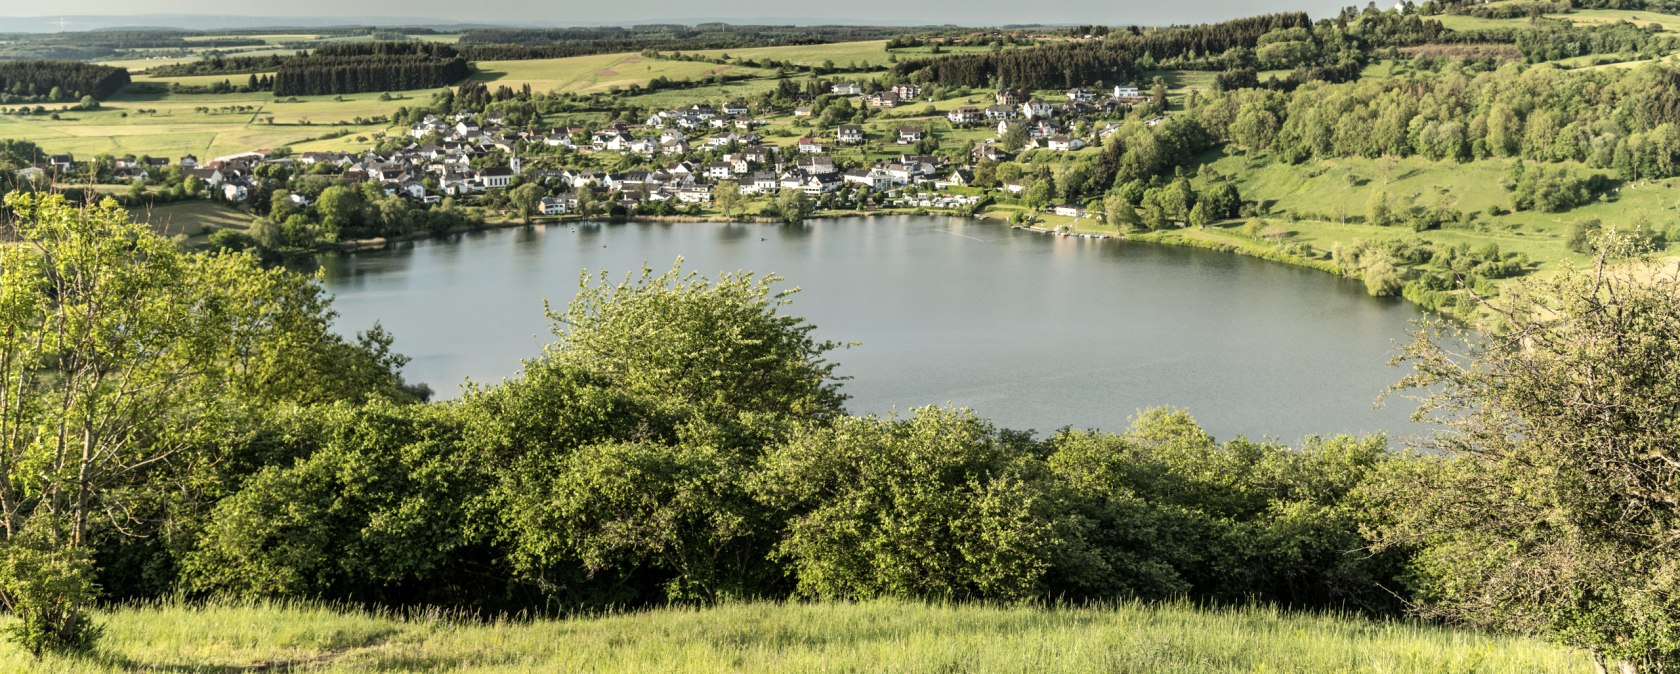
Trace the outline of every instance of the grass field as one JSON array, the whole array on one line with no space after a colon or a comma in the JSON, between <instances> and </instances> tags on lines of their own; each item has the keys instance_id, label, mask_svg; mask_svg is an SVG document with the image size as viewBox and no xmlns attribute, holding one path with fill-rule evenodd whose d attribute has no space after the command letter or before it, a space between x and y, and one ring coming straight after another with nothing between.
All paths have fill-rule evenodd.
<instances>
[{"instance_id":1,"label":"grass field","mask_svg":"<svg viewBox=\"0 0 1680 674\"><path fill-rule=\"evenodd\" d=\"M1437 162L1414 158L1312 160L1296 166L1262 157L1235 156L1214 156L1208 163L1218 174L1231 177L1245 198L1268 204L1272 214L1261 219L1262 225L1284 242L1309 244L1322 253L1338 243L1420 239L1444 245L1498 245L1502 251L1523 254L1539 265L1539 275L1553 274L1567 262L1584 266L1588 258L1568 249L1566 242L1573 224L1590 219L1624 227L1642 222L1661 227L1680 220L1680 180L1653 181L1624 186L1599 201L1562 213L1524 212L1489 215L1490 206L1510 207L1509 193L1501 186L1508 166L1505 161ZM1362 222L1373 193L1385 192L1396 210L1412 203L1428 207L1442 206L1474 214L1469 223L1417 233L1404 226L1380 227ZM1172 231L1172 236L1248 250L1273 249L1274 243L1252 239L1241 231L1240 222L1217 227ZM1052 225L1069 224L1079 231L1113 233L1113 228L1089 218L1078 223L1055 221ZM994 208L1000 218L1010 213Z\"/></svg>"},{"instance_id":2,"label":"grass field","mask_svg":"<svg viewBox=\"0 0 1680 674\"><path fill-rule=\"evenodd\" d=\"M251 73L241 74L221 74L178 76L158 76L147 74L136 74L132 76L132 80L137 83L180 84L184 86L208 86L219 82L226 81L236 86L246 83ZM271 72L255 73L259 76L274 74Z\"/></svg>"},{"instance_id":3,"label":"grass field","mask_svg":"<svg viewBox=\"0 0 1680 674\"><path fill-rule=\"evenodd\" d=\"M223 229L246 230L253 220L249 214L221 204L205 200L189 200L146 208L135 209L131 214L134 221L147 224L155 231L166 236L185 235L188 245L196 245L206 242L210 233Z\"/></svg>"},{"instance_id":4,"label":"grass field","mask_svg":"<svg viewBox=\"0 0 1680 674\"><path fill-rule=\"evenodd\" d=\"M516 88L528 83L534 91L545 92L552 91L586 93L643 84L661 76L674 80L701 79L720 74L736 75L747 74L765 76L773 74L766 70L701 62L649 59L637 54L603 54L565 58L504 61L483 61L475 64L478 71L471 79L494 86L505 85Z\"/></svg>"},{"instance_id":5,"label":"grass field","mask_svg":"<svg viewBox=\"0 0 1680 674\"><path fill-rule=\"evenodd\" d=\"M1548 14L1547 18L1569 21L1578 26L1610 24L1626 21L1643 27L1655 24L1662 32L1671 33L1680 32L1680 17L1647 10L1580 9L1564 14ZM1462 31L1514 29L1525 30L1534 27L1527 18L1490 19L1468 16L1443 14L1430 17L1441 22L1446 28Z\"/></svg>"},{"instance_id":6,"label":"grass field","mask_svg":"<svg viewBox=\"0 0 1680 674\"><path fill-rule=\"evenodd\" d=\"M1629 222L1639 213L1655 218L1674 214L1680 190L1658 183L1621 190L1614 201L1598 202L1563 213L1518 212L1493 217L1487 213L1494 205L1510 209L1510 195L1502 186L1508 166L1504 161L1434 162L1419 158L1349 159L1310 161L1296 166L1262 157L1224 156L1211 163L1215 171L1233 177L1245 198L1270 203L1273 212L1293 214L1278 225L1296 233L1292 240L1308 243L1324 251L1337 242L1419 237L1442 243L1498 244L1502 250L1523 253L1543 265L1564 260L1584 261L1564 245L1571 223L1595 217L1606 222ZM1411 203L1429 207L1442 206L1477 215L1469 227L1415 233L1404 227L1379 227L1361 223L1373 196L1379 192L1387 194L1395 209Z\"/></svg>"},{"instance_id":7,"label":"grass field","mask_svg":"<svg viewBox=\"0 0 1680 674\"><path fill-rule=\"evenodd\" d=\"M108 632L96 659L33 661L9 645L0 646L0 669L55 674L148 671L189 672L289 671L350 672L439 671L462 672L893 672L1150 673L1255 672L1514 673L1591 671L1587 657L1526 640L1478 635L1410 624L1284 613L1269 609L1196 610L1181 606L1062 609L933 605L882 601L857 604L740 604L700 610L678 609L559 621L467 623L441 619L410 619L309 607L244 606L131 608L101 616Z\"/></svg>"},{"instance_id":8,"label":"grass field","mask_svg":"<svg viewBox=\"0 0 1680 674\"><path fill-rule=\"evenodd\" d=\"M102 153L178 157L187 153L211 157L302 142L339 130L351 131L350 138L384 130L379 124L352 124L357 117L367 119L390 114L405 101L381 101L377 92L340 97L304 97L295 102L278 102L266 93L181 95L123 93L102 104L102 110L63 112L59 121L42 116L26 117L0 116L0 136L34 141L50 153L72 153L83 159ZM433 91L395 93L411 100L427 101ZM366 142L353 146L340 142L331 148L366 147ZM242 112L231 110L241 106L251 108Z\"/></svg>"}]
</instances>

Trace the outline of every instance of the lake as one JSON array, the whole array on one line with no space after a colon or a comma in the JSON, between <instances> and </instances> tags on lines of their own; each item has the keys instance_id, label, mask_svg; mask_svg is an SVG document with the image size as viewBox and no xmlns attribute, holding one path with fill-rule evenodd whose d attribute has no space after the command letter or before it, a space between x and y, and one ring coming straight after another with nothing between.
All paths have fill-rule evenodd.
<instances>
[{"instance_id":1,"label":"lake","mask_svg":"<svg viewBox=\"0 0 1680 674\"><path fill-rule=\"evenodd\" d=\"M1217 437L1271 437L1294 443L1304 435L1386 431L1396 436L1415 433L1404 398L1373 410L1375 398L1403 373L1386 365L1420 311L1401 301L1369 298L1360 284L1318 272L1225 253L1109 240L1056 237L1013 229L1002 223L930 216L891 216L812 221L802 226L746 224L571 224L488 231L449 239L399 243L378 251L324 255L319 260L346 334L379 322L395 335L395 348L413 359L404 372L408 380L429 383L443 399L457 395L462 381L492 382L516 375L522 359L537 355L550 338L542 302L562 307L574 296L580 271L608 269L616 278L647 265L662 272L681 255L687 269L706 273L741 270L780 274L798 292L790 309L818 326L818 337L860 345L835 353L853 413L881 413L946 402L972 408L1002 426L1047 432L1063 426L1121 429L1139 409L1161 405L1185 407Z\"/></svg>"}]
</instances>

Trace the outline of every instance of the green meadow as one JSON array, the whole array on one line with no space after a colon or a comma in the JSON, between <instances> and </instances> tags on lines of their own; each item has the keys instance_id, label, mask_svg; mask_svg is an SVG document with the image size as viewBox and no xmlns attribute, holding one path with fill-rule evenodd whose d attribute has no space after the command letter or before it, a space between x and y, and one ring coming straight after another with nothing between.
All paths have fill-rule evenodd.
<instances>
[{"instance_id":1,"label":"green meadow","mask_svg":"<svg viewBox=\"0 0 1680 674\"><path fill-rule=\"evenodd\" d=\"M1226 672L1542 673L1591 671L1587 656L1519 638L1490 636L1404 622L1374 622L1358 618L1293 613L1267 608L1223 609L1129 604L1083 608L927 604L885 600L862 603L783 604L746 602L702 609L677 608L558 620L480 622L419 612L407 616L305 605L228 604L199 607L168 605L120 609L97 616L107 629L98 656L87 660L33 660L10 645L0 646L0 670L60 674L150 671L185 672L310 671L333 672L445 671L466 673L561 672L712 672L1085 673L1108 672L1188 674Z\"/></svg>"}]
</instances>

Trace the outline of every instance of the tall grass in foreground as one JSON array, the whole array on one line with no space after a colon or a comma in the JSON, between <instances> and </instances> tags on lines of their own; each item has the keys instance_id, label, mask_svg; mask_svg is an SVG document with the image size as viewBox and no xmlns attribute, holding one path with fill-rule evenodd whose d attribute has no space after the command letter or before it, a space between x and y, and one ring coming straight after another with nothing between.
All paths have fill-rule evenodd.
<instances>
[{"instance_id":1,"label":"tall grass in foreground","mask_svg":"<svg viewBox=\"0 0 1680 674\"><path fill-rule=\"evenodd\" d=\"M87 660L35 660L10 645L0 646L0 671L57 673L157 671L179 672L280 671L367 672L410 671L484 672L1167 672L1178 674L1194 672L1590 672L1587 657L1523 639L1493 637L1402 622L1387 623L1259 608L1207 610L1181 605L1135 605L1055 609L879 601L854 604L743 603L703 609L673 609L551 621L481 623L435 616L406 616L296 604L159 605L118 610L100 615L108 630L99 655Z\"/></svg>"}]
</instances>

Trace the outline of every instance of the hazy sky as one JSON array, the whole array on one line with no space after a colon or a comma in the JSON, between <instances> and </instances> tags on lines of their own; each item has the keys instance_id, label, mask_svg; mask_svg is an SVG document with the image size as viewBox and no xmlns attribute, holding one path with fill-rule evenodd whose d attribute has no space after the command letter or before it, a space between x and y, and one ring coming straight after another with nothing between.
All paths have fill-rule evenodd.
<instances>
[{"instance_id":1,"label":"hazy sky","mask_svg":"<svg viewBox=\"0 0 1680 674\"><path fill-rule=\"evenodd\" d=\"M0 6L0 16L182 14L259 15L390 17L394 22L414 17L472 21L506 22L530 19L550 23L583 22L631 23L659 19L714 18L740 22L780 18L833 20L837 22L1001 24L1006 23L1049 23L1152 24L1198 22L1284 10L1306 11L1318 18L1332 13L1353 0L835 0L829 2L806 0L657 0L653 2L604 2L597 0L292 0L276 3L228 3L224 0L60 0L49 3L7 2Z\"/></svg>"}]
</instances>

